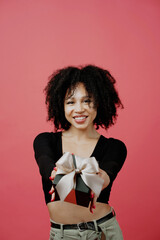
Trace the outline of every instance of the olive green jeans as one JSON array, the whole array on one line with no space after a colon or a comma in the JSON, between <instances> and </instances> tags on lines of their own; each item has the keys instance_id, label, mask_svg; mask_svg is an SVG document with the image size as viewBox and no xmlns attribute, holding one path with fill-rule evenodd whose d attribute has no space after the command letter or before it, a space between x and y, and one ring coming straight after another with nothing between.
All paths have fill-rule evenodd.
<instances>
[{"instance_id":1,"label":"olive green jeans","mask_svg":"<svg viewBox=\"0 0 160 240\"><path fill-rule=\"evenodd\" d=\"M63 224L61 224L61 229L53 228L51 227L49 240L58 240L62 239L67 240L109 240L123 240L122 232L116 219L116 216L113 216L112 218L102 223L97 226L97 224L95 220L93 220L95 228L95 230L82 230L84 231L77 229L68 229L64 230L63 228ZM52 219L51 222L53 222Z\"/></svg>"}]
</instances>

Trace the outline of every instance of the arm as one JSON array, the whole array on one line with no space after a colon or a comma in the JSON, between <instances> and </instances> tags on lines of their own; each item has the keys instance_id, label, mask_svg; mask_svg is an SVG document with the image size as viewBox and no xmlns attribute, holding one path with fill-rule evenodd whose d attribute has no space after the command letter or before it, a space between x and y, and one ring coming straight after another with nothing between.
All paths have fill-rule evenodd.
<instances>
[{"instance_id":1,"label":"arm","mask_svg":"<svg viewBox=\"0 0 160 240\"><path fill-rule=\"evenodd\" d=\"M110 182L113 182L115 179L118 173L121 169L123 165L127 155L127 150L125 145L122 141L115 139L111 138L107 140L109 141L107 149L104 146L103 156L101 161L100 162L100 168L104 170L106 172L110 179Z\"/></svg>"},{"instance_id":2,"label":"arm","mask_svg":"<svg viewBox=\"0 0 160 240\"><path fill-rule=\"evenodd\" d=\"M47 132L39 134L34 140L33 145L33 146L35 154L35 158L38 165L41 176L46 180L48 180L50 176L51 172L55 166L55 162L54 160L55 158L53 149L54 145L50 133Z\"/></svg>"},{"instance_id":3,"label":"arm","mask_svg":"<svg viewBox=\"0 0 160 240\"><path fill-rule=\"evenodd\" d=\"M104 146L103 151L104 152L100 153L99 163L100 169L99 176L104 180L104 184L103 185L102 190L106 188L109 184L113 182L123 165L127 154L127 150L125 144L119 140L111 138L104 142ZM90 210L91 212L96 203L97 199L95 195L93 195L93 198L91 202ZM105 144L106 142L106 146Z\"/></svg>"}]
</instances>

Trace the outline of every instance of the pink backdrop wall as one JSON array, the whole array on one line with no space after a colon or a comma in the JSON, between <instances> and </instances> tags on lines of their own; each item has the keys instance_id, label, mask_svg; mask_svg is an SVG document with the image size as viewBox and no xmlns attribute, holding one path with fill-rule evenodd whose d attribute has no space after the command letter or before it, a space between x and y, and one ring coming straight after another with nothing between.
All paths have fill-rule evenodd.
<instances>
[{"instance_id":1,"label":"pink backdrop wall","mask_svg":"<svg viewBox=\"0 0 160 240\"><path fill-rule=\"evenodd\" d=\"M32 144L34 137L41 131L52 131L52 126L46 122L46 112L44 101L43 89L46 84L48 76L56 69L70 64L74 65L92 63L109 69L117 80L117 87L126 109L119 111L119 117L116 125L103 134L121 139L126 143L128 150L127 161L114 184L111 196L110 203L117 211L117 218L123 230L124 238L128 240L147 240L160 238L159 221L160 208L159 203L160 198L159 173L159 113L160 45L160 1L156 0L116 0L112 1L86 0L79 1L71 0L64 1L44 0L0 0L0 56L1 87L0 102L1 106L0 123L1 146L0 189L1 194L0 201L0 239L4 240L37 239L41 240L48 239L49 229L49 216L44 201L40 177L33 153Z\"/></svg>"}]
</instances>

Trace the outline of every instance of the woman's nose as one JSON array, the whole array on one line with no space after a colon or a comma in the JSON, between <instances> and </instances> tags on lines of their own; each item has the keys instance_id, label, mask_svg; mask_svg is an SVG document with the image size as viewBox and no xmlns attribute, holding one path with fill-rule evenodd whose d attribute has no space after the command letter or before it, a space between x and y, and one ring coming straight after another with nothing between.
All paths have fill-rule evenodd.
<instances>
[{"instance_id":1,"label":"woman's nose","mask_svg":"<svg viewBox=\"0 0 160 240\"><path fill-rule=\"evenodd\" d=\"M77 103L75 107L75 111L78 112L83 112L84 111L83 104L79 103Z\"/></svg>"}]
</instances>

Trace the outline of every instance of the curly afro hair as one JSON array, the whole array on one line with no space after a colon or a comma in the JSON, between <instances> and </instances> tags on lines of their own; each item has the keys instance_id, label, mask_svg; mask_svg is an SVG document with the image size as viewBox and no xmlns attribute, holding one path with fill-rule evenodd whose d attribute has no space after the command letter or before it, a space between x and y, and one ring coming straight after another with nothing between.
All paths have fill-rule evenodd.
<instances>
[{"instance_id":1,"label":"curly afro hair","mask_svg":"<svg viewBox=\"0 0 160 240\"><path fill-rule=\"evenodd\" d=\"M94 101L94 105L97 109L97 115L94 121L97 130L100 126L106 129L115 123L117 116L117 108L119 107L123 108L123 104L122 104L114 85L116 81L110 73L109 71L93 65L87 65L85 66L75 67L71 66L64 68L58 70L52 74L49 78L47 85L44 90L46 97L46 102L48 112L48 116L47 120L53 122L55 126L55 130L63 129L68 130L71 124L66 120L64 112L64 101L66 93L70 94L76 87L79 83L83 83L89 96L93 97Z\"/></svg>"}]
</instances>

